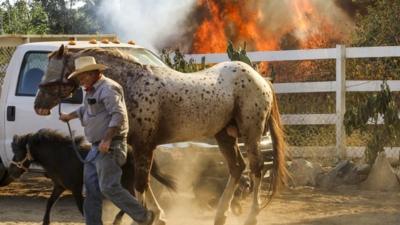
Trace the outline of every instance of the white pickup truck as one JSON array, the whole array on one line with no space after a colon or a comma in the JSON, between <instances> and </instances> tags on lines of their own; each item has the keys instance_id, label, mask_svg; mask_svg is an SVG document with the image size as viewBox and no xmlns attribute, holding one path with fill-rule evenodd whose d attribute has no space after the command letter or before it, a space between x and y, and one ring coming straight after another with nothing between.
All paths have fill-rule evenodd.
<instances>
[{"instance_id":1,"label":"white pickup truck","mask_svg":"<svg viewBox=\"0 0 400 225\"><path fill-rule=\"evenodd\" d=\"M2 181L6 180L7 176L6 168L10 165L13 155L11 148L11 143L12 139L15 134L25 134L37 131L42 128L49 128L58 130L67 133L68 131L66 124L58 120L58 112L54 111L48 116L39 116L34 112L33 105L38 86L46 69L48 62L48 54L53 51L57 50L62 44L66 45L69 49L79 49L95 47L108 48L117 48L134 56L137 60L143 64L147 64L161 66L166 66L155 54L148 50L133 43L115 43L104 40L102 41L75 41L53 42L40 42L25 44L18 46L12 57L7 69L1 89L0 104L0 186ZM71 99L66 99L62 104L62 112L69 112L75 109L82 103L83 97L82 89L78 89ZM74 120L71 124L72 128L77 135L83 134L83 129L78 121ZM54 107L53 110L58 110L58 107Z\"/></svg>"}]
</instances>

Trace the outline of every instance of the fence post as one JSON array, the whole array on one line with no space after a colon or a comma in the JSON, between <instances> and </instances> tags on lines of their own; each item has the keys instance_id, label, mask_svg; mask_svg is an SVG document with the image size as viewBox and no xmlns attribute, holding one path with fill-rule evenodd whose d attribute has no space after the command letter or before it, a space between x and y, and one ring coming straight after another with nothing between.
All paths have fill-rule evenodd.
<instances>
[{"instance_id":1,"label":"fence post","mask_svg":"<svg viewBox=\"0 0 400 225\"><path fill-rule=\"evenodd\" d=\"M336 154L339 159L343 159L346 157L345 130L344 124L345 104L345 100L346 86L345 88L346 80L345 68L346 60L346 49L344 45L336 45L336 113L337 117L336 124Z\"/></svg>"}]
</instances>

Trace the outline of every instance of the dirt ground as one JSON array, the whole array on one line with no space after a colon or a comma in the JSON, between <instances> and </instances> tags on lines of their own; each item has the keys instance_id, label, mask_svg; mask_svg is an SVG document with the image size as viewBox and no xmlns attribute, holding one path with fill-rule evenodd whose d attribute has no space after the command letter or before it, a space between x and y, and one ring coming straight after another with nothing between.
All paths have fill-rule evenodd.
<instances>
[{"instance_id":1,"label":"dirt ground","mask_svg":"<svg viewBox=\"0 0 400 225\"><path fill-rule=\"evenodd\" d=\"M360 191L355 187L347 186L329 192L308 188L302 188L284 191L265 209L260 214L258 224L266 224L275 225L279 224L298 225L335 225L339 224L354 225L400 225L400 193L388 192L376 192ZM40 224L44 211L46 199L51 190L51 184L48 180L37 175L24 176L21 180L0 189L0 225L31 224ZM164 192L162 204L167 207L166 214L169 225L185 225L189 224L204 225L213 224L214 211L207 209L199 209L193 201L191 193L180 193L176 194ZM84 224L83 220L76 207L71 197L67 192L59 201L54 208L51 220L55 224L68 224L72 225ZM244 213L241 217L230 214L226 224L233 225L243 224L249 204L245 202ZM111 214L116 211L110 203L105 204L105 221L110 222ZM128 218L124 218L124 224L131 224Z\"/></svg>"}]
</instances>

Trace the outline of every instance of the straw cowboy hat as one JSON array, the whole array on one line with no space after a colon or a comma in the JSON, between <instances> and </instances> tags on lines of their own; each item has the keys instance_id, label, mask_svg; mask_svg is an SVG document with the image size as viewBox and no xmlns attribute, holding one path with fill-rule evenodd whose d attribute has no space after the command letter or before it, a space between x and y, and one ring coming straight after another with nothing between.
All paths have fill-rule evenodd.
<instances>
[{"instance_id":1,"label":"straw cowboy hat","mask_svg":"<svg viewBox=\"0 0 400 225\"><path fill-rule=\"evenodd\" d=\"M70 79L84 72L98 70L102 71L106 69L107 68L105 65L101 64L97 64L95 58L91 56L84 56L82 57L76 58L74 62L75 64L75 71L68 76L68 79Z\"/></svg>"}]
</instances>

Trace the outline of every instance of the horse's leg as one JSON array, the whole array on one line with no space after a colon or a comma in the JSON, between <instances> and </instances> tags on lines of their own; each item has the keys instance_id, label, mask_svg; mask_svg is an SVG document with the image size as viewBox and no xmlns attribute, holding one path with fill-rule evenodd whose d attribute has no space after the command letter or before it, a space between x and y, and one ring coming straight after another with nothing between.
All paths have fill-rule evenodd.
<instances>
[{"instance_id":1,"label":"horse's leg","mask_svg":"<svg viewBox=\"0 0 400 225\"><path fill-rule=\"evenodd\" d=\"M166 223L166 221L165 214L157 200L154 194L150 185L149 185L146 191L146 197L147 195L146 202L148 203L148 207L155 213L156 217L155 224L161 225L165 225Z\"/></svg>"},{"instance_id":2,"label":"horse's leg","mask_svg":"<svg viewBox=\"0 0 400 225\"><path fill-rule=\"evenodd\" d=\"M120 210L116 216L115 217L113 223L113 225L120 225L122 221L122 218L124 214L124 211Z\"/></svg>"},{"instance_id":3,"label":"horse's leg","mask_svg":"<svg viewBox=\"0 0 400 225\"><path fill-rule=\"evenodd\" d=\"M233 196L234 192L236 188L242 173L245 168L245 164L237 143L237 138L229 135L226 129L222 129L215 137L218 143L220 150L225 158L227 162L229 169L230 175L227 184L221 197L218 206L214 223L216 225L224 225L226 218L225 212L229 209Z\"/></svg>"},{"instance_id":4,"label":"horse's leg","mask_svg":"<svg viewBox=\"0 0 400 225\"><path fill-rule=\"evenodd\" d=\"M43 225L47 225L50 224L50 213L51 209L54 204L58 199L61 194L65 191L65 188L55 183L53 183L53 189L51 195L47 201L46 209L45 214L43 218Z\"/></svg>"},{"instance_id":5,"label":"horse's leg","mask_svg":"<svg viewBox=\"0 0 400 225\"><path fill-rule=\"evenodd\" d=\"M137 148L141 151L134 151L135 169L135 194L138 200L144 204L147 203L149 207L153 212L155 216L155 224L162 225L166 224L165 218L162 218L164 213L157 201L149 185L149 178L150 170L152 165L153 157L153 152L154 148ZM147 197L145 193L149 195Z\"/></svg>"},{"instance_id":6,"label":"horse's leg","mask_svg":"<svg viewBox=\"0 0 400 225\"><path fill-rule=\"evenodd\" d=\"M141 151L135 150L134 155L134 164L135 172L134 189L135 195L139 202L140 202L145 206L146 201L145 200L145 192L149 185L149 177L152 160L152 151L146 151L141 149L143 149L144 148L139 148L140 150Z\"/></svg>"},{"instance_id":7,"label":"horse's leg","mask_svg":"<svg viewBox=\"0 0 400 225\"><path fill-rule=\"evenodd\" d=\"M260 211L259 194L262 176L263 162L263 158L259 146L261 138L262 133L262 129L256 129L256 125L251 129L250 129L247 137L245 141L245 145L248 155L249 165L250 167L251 177L253 181L253 196L251 210L245 223L245 225L255 225L257 222L257 218L256 218Z\"/></svg>"},{"instance_id":8,"label":"horse's leg","mask_svg":"<svg viewBox=\"0 0 400 225\"><path fill-rule=\"evenodd\" d=\"M77 206L82 215L84 214L83 210L83 206L84 200L82 193L82 185L84 184L80 184L80 186L73 189L75 190L72 190L72 194L75 200Z\"/></svg>"}]
</instances>

